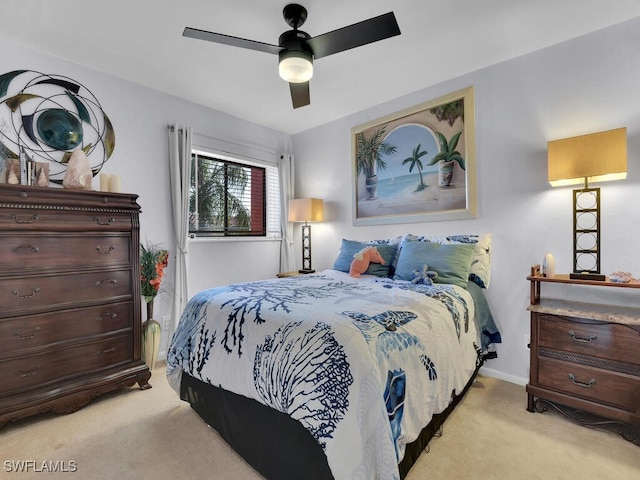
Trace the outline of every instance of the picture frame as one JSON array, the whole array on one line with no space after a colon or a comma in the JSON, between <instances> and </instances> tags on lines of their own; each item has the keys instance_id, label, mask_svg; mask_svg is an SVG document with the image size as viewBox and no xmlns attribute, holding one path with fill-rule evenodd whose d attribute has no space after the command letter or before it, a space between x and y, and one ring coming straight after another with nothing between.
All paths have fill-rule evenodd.
<instances>
[{"instance_id":1,"label":"picture frame","mask_svg":"<svg viewBox=\"0 0 640 480\"><path fill-rule=\"evenodd\" d=\"M468 219L477 218L474 90L472 86L401 111L352 128L353 224L357 226Z\"/></svg>"},{"instance_id":2,"label":"picture frame","mask_svg":"<svg viewBox=\"0 0 640 480\"><path fill-rule=\"evenodd\" d=\"M6 171L4 177L0 183L46 187L49 185L49 173L50 167L47 162L35 162L30 160L25 163L25 167L24 176L22 173L19 159L9 158L5 159L6 165Z\"/></svg>"}]
</instances>

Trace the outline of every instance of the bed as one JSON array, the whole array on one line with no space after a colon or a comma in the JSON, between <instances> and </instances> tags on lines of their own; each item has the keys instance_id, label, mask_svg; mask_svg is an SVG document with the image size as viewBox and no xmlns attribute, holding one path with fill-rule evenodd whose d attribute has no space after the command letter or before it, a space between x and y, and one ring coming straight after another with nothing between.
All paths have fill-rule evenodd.
<instances>
[{"instance_id":1,"label":"bed","mask_svg":"<svg viewBox=\"0 0 640 480\"><path fill-rule=\"evenodd\" d=\"M500 336L481 288L489 286L490 236L419 237L408 235L392 239L362 242L343 240L334 267L315 274L229 285L200 292L188 302L167 353L167 378L182 398L266 479L399 479L404 477L435 431L463 395ZM385 260L384 264L372 264L359 279L347 274L355 252L373 244Z\"/></svg>"}]
</instances>

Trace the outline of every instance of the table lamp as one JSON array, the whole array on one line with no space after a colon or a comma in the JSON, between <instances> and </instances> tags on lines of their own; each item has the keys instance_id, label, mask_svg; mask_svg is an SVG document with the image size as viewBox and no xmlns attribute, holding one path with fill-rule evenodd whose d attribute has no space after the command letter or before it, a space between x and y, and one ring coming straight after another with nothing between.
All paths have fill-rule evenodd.
<instances>
[{"instance_id":1,"label":"table lamp","mask_svg":"<svg viewBox=\"0 0 640 480\"><path fill-rule=\"evenodd\" d=\"M309 199L293 199L289 201L289 215L288 220L292 222L304 222L302 229L302 268L298 271L305 274L314 272L311 263L311 227L308 222L317 222L322 221L323 215L323 199L307 198Z\"/></svg>"},{"instance_id":2,"label":"table lamp","mask_svg":"<svg viewBox=\"0 0 640 480\"><path fill-rule=\"evenodd\" d=\"M600 189L588 187L590 182L599 182L626 178L627 168L627 156L626 127L612 130L595 133L548 142L548 181L553 186L563 186L583 183L584 187L573 191L573 227L574 232L573 245L573 272L569 277L573 279L605 281L606 276L600 273Z\"/></svg>"}]
</instances>

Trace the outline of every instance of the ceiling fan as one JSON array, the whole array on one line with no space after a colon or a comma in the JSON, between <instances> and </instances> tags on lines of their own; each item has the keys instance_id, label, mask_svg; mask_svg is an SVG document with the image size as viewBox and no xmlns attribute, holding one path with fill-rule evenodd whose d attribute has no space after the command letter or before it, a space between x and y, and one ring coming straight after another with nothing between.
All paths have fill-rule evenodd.
<instances>
[{"instance_id":1,"label":"ceiling fan","mask_svg":"<svg viewBox=\"0 0 640 480\"><path fill-rule=\"evenodd\" d=\"M292 101L294 109L310 104L309 81L313 73L313 60L395 36L401 33L393 12L375 17L314 37L298 29L307 19L307 10L299 4L289 4L284 7L283 15L286 22L292 29L281 34L277 45L186 27L182 36L279 55L279 73L282 78L289 82Z\"/></svg>"}]
</instances>

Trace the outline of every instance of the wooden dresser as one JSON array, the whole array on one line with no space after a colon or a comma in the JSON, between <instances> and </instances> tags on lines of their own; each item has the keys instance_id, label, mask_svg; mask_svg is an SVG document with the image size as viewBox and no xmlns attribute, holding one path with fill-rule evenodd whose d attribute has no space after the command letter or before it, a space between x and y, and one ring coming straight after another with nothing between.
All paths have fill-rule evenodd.
<instances>
[{"instance_id":1,"label":"wooden dresser","mask_svg":"<svg viewBox=\"0 0 640 480\"><path fill-rule=\"evenodd\" d=\"M640 444L640 363L640 308L576 302L541 298L541 284L547 282L561 283L584 287L621 288L640 288L638 280L625 284L603 281L572 280L568 275L556 275L551 278L542 277L537 264L528 278L531 283L531 303L528 309L531 313L530 380L527 386L529 411L544 411L546 403L551 405L571 419L584 424L611 424L630 441ZM599 419L589 420L584 413L604 417L612 422L603 422Z\"/></svg>"},{"instance_id":2,"label":"wooden dresser","mask_svg":"<svg viewBox=\"0 0 640 480\"><path fill-rule=\"evenodd\" d=\"M79 409L95 397L109 391L138 383L141 389L149 388L150 371L141 359L141 337L139 263L139 208L136 195L5 185L0 186L0 426L11 420L42 412L70 413Z\"/></svg>"}]
</instances>

